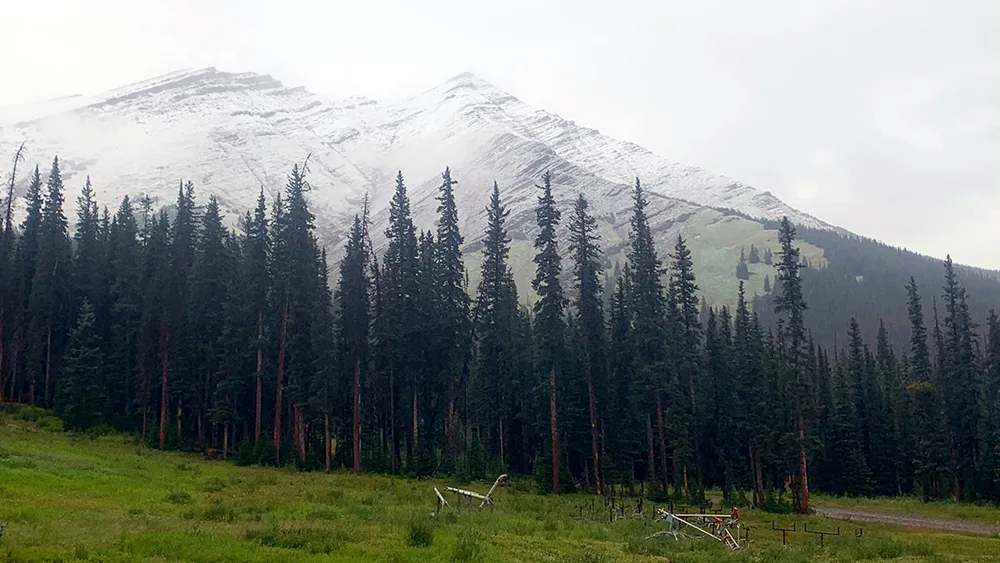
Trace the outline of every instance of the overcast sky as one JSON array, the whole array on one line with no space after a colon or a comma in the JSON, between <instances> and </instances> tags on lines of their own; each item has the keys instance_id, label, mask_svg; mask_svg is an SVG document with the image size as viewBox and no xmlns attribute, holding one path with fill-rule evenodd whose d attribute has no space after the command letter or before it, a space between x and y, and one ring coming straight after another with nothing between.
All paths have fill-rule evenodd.
<instances>
[{"instance_id":1,"label":"overcast sky","mask_svg":"<svg viewBox=\"0 0 1000 563\"><path fill-rule=\"evenodd\" d=\"M416 93L468 69L529 103L617 137L634 141L668 158L697 165L770 191L797 208L855 232L935 256L951 253L957 261L1000 269L1000 1L996 0L618 0L391 1L221 0L3 0L0 44L4 57L0 106L78 93L93 93L178 69L214 66L226 71L257 71L330 97L362 95L378 98Z\"/></svg>"}]
</instances>

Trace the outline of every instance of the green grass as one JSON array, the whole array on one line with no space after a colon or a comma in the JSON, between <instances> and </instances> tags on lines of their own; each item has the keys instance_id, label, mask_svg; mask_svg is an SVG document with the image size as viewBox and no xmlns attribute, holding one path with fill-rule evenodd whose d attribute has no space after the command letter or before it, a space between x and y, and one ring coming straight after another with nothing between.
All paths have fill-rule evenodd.
<instances>
[{"instance_id":1,"label":"green grass","mask_svg":"<svg viewBox=\"0 0 1000 563\"><path fill-rule=\"evenodd\" d=\"M674 562L820 562L888 560L902 562L1000 561L1000 539L949 534L917 534L889 525L866 525L863 539L854 538L850 524L817 517L774 516L746 510L743 520L752 526L750 545L735 553L710 540L681 542L647 537L663 525L633 519L610 523L602 501L596 499L597 510L580 512L576 507L596 500L586 495L541 496L523 492L525 483L498 490L495 510L459 515L447 512L433 519L433 485L443 486L444 481L419 481L374 475L299 473L292 470L235 466L190 455L148 450L124 435L76 436L40 429L39 424L0 414L0 523L9 523L0 548L0 561L125 561L268 562L330 561L357 562L495 562L528 561L563 563ZM839 524L846 535L829 539L822 550L816 536L792 532L787 547L780 544L780 533L769 530L772 518L779 524L834 529ZM888 501L874 501L870 508L905 509ZM485 491L489 484L477 483L466 487Z\"/></svg>"}]
</instances>

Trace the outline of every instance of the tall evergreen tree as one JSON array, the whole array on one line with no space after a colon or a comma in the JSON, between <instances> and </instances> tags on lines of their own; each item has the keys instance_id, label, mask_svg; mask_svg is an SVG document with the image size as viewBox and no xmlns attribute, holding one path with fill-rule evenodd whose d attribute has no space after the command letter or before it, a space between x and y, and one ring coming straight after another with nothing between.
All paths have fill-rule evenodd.
<instances>
[{"instance_id":1,"label":"tall evergreen tree","mask_svg":"<svg viewBox=\"0 0 1000 563\"><path fill-rule=\"evenodd\" d=\"M558 376L561 369L561 361L564 351L565 326L564 311L565 301L560 279L562 270L561 257L558 250L557 229L561 219L561 213L557 207L552 193L551 174L547 171L542 177L543 186L535 186L542 191L536 210L536 218L539 231L534 241L536 273L531 285L540 298L534 305L536 338L538 347L538 373L548 375L546 384L542 383L540 387L546 390L549 398L549 428L551 436L550 447L547 452L552 469L552 492L558 494L560 490L560 444L558 422Z\"/></svg>"},{"instance_id":2,"label":"tall evergreen tree","mask_svg":"<svg viewBox=\"0 0 1000 563\"><path fill-rule=\"evenodd\" d=\"M63 373L57 387L55 403L55 410L70 429L84 429L103 421L107 406L105 389L103 383L103 356L99 340L94 329L95 319L93 306L85 299L81 307L81 311L71 335L64 360Z\"/></svg>"},{"instance_id":3,"label":"tall evergreen tree","mask_svg":"<svg viewBox=\"0 0 1000 563\"><path fill-rule=\"evenodd\" d=\"M631 392L635 394L640 412L650 413L654 407L658 432L660 476L665 491L668 483L666 443L664 433L663 394L669 392L670 382L666 365L666 335L664 324L667 312L667 304L662 281L663 268L655 247L646 211L648 203L642 185L637 177L633 194L633 210L630 227L628 257L629 271L629 293L627 300L630 309L631 339L635 375ZM654 478L655 468L651 423L647 423L647 448L650 478Z\"/></svg>"},{"instance_id":4,"label":"tall evergreen tree","mask_svg":"<svg viewBox=\"0 0 1000 563\"><path fill-rule=\"evenodd\" d=\"M518 348L517 335L519 321L518 312L517 290L512 271L508 265L510 239L504 226L508 213L501 200L498 186L495 182L487 212L486 236L483 249L482 276L477 291L475 313L478 348L478 374L480 381L475 390L481 395L480 424L489 428L496 424L495 454L504 464L510 447L510 420L517 407L517 389L522 382L516 357L525 351Z\"/></svg>"},{"instance_id":5,"label":"tall evergreen tree","mask_svg":"<svg viewBox=\"0 0 1000 563\"><path fill-rule=\"evenodd\" d=\"M71 270L71 246L68 234L68 223L63 211L63 186L57 157L53 163L47 183L46 196L38 229L37 256L28 304L29 321L26 354L28 372L33 374L29 398L34 404L40 397L44 405L51 405L51 395L55 381L58 377L58 364L71 324L70 282L68 277ZM41 397L35 396L39 387Z\"/></svg>"},{"instance_id":6,"label":"tall evergreen tree","mask_svg":"<svg viewBox=\"0 0 1000 563\"><path fill-rule=\"evenodd\" d=\"M365 247L365 226L360 216L356 216L348 238L345 255L340 264L340 279L336 293L337 304L340 311L338 337L346 379L352 382L353 396L352 408L353 412L352 432L353 446L353 471L361 472L360 430L360 411L361 405L360 388L363 368L367 365L369 329L369 285L368 254Z\"/></svg>"},{"instance_id":7,"label":"tall evergreen tree","mask_svg":"<svg viewBox=\"0 0 1000 563\"><path fill-rule=\"evenodd\" d=\"M974 328L969 314L965 290L959 282L950 255L944 263L945 273L944 299L945 305L945 320L943 366L942 381L946 384L945 392L948 402L948 416L952 434L955 463L956 480L954 494L957 498L974 499L979 447L977 439L980 411L978 392L979 386L976 361Z\"/></svg>"},{"instance_id":8,"label":"tall evergreen tree","mask_svg":"<svg viewBox=\"0 0 1000 563\"><path fill-rule=\"evenodd\" d=\"M80 195L77 199L77 219L76 228L73 238L75 243L74 274L75 302L80 303L84 298L95 306L101 301L100 293L102 280L100 268L102 264L100 241L100 220L97 204L89 175Z\"/></svg>"},{"instance_id":9,"label":"tall evergreen tree","mask_svg":"<svg viewBox=\"0 0 1000 563\"><path fill-rule=\"evenodd\" d=\"M695 421L699 414L696 386L701 374L701 332L699 301L691 254L683 238L679 234L672 255L669 292L673 319L672 352L675 370L672 403L674 407L673 423L675 477L682 479L685 494L690 495L688 480L688 467L697 468L698 457ZM698 475L698 485L701 486L701 479Z\"/></svg>"},{"instance_id":10,"label":"tall evergreen tree","mask_svg":"<svg viewBox=\"0 0 1000 563\"><path fill-rule=\"evenodd\" d=\"M385 233L388 240L388 247L384 256L381 279L381 293L384 299L380 307L379 332L379 345L387 362L389 390L389 423L393 453L393 464L398 463L400 456L400 440L404 432L396 433L397 423L396 414L401 384L405 390L405 396L409 397L418 392L418 372L421 368L419 355L421 346L417 312L419 285L418 243L415 227L412 220L409 200L401 171L396 177L396 185L389 209L389 224Z\"/></svg>"},{"instance_id":11,"label":"tall evergreen tree","mask_svg":"<svg viewBox=\"0 0 1000 563\"><path fill-rule=\"evenodd\" d=\"M777 293L774 299L775 312L782 317L781 335L785 344L785 360L787 365L789 385L794 411L799 457L797 487L796 510L801 513L809 513L809 497L805 426L805 413L808 394L803 379L803 349L806 335L804 321L804 312L807 307L802 293L800 253L798 248L794 246L796 230L787 217L783 217L779 231L779 242L781 246L779 261L775 266L778 271L775 282Z\"/></svg>"},{"instance_id":12,"label":"tall evergreen tree","mask_svg":"<svg viewBox=\"0 0 1000 563\"><path fill-rule=\"evenodd\" d=\"M438 195L437 250L436 268L439 278L439 295L440 301L438 333L447 344L441 348L443 354L440 372L446 382L445 388L447 393L445 418L446 442L449 464L454 462L456 443L456 429L457 419L456 404L465 385L465 368L468 357L470 330L469 310L471 301L465 287L466 275L461 248L465 241L460 232L457 206L454 194L454 185L458 183L451 178L450 168L445 169Z\"/></svg>"},{"instance_id":13,"label":"tall evergreen tree","mask_svg":"<svg viewBox=\"0 0 1000 563\"><path fill-rule=\"evenodd\" d=\"M569 226L570 237L569 248L573 261L574 288L576 292L575 306L584 374L587 388L592 467L596 492L601 495L601 467L598 434L598 404L604 404L605 400L602 392L606 385L605 369L607 357L603 302L599 277L602 273L600 240L596 220L588 211L589 203L581 193L575 203Z\"/></svg>"}]
</instances>

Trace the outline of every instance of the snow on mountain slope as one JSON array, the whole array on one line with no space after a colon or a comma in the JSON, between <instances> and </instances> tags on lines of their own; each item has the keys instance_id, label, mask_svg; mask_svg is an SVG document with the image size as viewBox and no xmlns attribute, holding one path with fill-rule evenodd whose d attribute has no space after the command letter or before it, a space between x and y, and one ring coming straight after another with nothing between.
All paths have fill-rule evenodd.
<instances>
[{"instance_id":1,"label":"snow on mountain slope","mask_svg":"<svg viewBox=\"0 0 1000 563\"><path fill-rule=\"evenodd\" d=\"M638 175L650 193L652 221L671 231L705 206L735 209L754 217L775 218L788 214L795 222L821 227L829 226L789 207L770 194L705 171L664 159L634 144L613 139L526 104L473 75L461 74L437 87L404 100L381 102L360 98L326 100L301 88L287 88L268 75L227 73L212 69L176 72L93 96L80 96L0 110L0 154L12 154L17 143L27 140L29 162L45 169L52 156L58 154L69 189L75 192L89 173L101 201L114 208L125 194L150 193L162 204L173 203L180 179L194 181L201 202L215 194L230 219L253 205L261 186L272 196L282 189L289 167L309 155L311 197L322 243L336 248L342 241L351 216L359 210L366 191L370 196L377 245L381 238L396 170L404 171L417 223L424 228L433 227L440 174L448 165L459 182L456 192L469 250L474 250L484 223L486 204L493 181L498 181L511 212L509 222L514 239L530 238L538 179L546 169L552 172L557 195L566 210L579 191L588 196L605 232L605 246L620 245L628 226L629 189Z\"/></svg>"}]
</instances>

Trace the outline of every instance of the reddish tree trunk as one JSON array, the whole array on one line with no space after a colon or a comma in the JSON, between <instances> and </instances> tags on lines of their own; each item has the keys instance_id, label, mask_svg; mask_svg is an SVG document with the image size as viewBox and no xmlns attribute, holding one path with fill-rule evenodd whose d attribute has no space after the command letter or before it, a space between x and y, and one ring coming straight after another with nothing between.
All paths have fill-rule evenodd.
<instances>
[{"instance_id":1,"label":"reddish tree trunk","mask_svg":"<svg viewBox=\"0 0 1000 563\"><path fill-rule=\"evenodd\" d=\"M354 389L353 412L353 471L358 474L361 470L361 454L360 431L360 421L361 417L360 404L360 357L356 361L354 376Z\"/></svg>"},{"instance_id":2,"label":"reddish tree trunk","mask_svg":"<svg viewBox=\"0 0 1000 563\"><path fill-rule=\"evenodd\" d=\"M224 422L223 427L223 460L226 460L227 458L229 443L229 424Z\"/></svg>"},{"instance_id":3,"label":"reddish tree trunk","mask_svg":"<svg viewBox=\"0 0 1000 563\"><path fill-rule=\"evenodd\" d=\"M499 447L501 462L502 465L505 465L505 453L504 434L503 417L501 416L498 420L498 429Z\"/></svg>"},{"instance_id":4,"label":"reddish tree trunk","mask_svg":"<svg viewBox=\"0 0 1000 563\"><path fill-rule=\"evenodd\" d=\"M161 450L165 449L165 432L167 421L167 412L169 400L168 389L169 356L168 352L169 334L166 328L161 339L161 386L160 409L159 436L159 446Z\"/></svg>"},{"instance_id":5,"label":"reddish tree trunk","mask_svg":"<svg viewBox=\"0 0 1000 563\"><path fill-rule=\"evenodd\" d=\"M416 390L414 390L412 400L412 448L414 451L414 455L416 455L416 449L418 445L418 396Z\"/></svg>"},{"instance_id":6,"label":"reddish tree trunk","mask_svg":"<svg viewBox=\"0 0 1000 563\"><path fill-rule=\"evenodd\" d=\"M0 305L0 402L5 401L5 393L4 363L4 308Z\"/></svg>"},{"instance_id":7,"label":"reddish tree trunk","mask_svg":"<svg viewBox=\"0 0 1000 563\"><path fill-rule=\"evenodd\" d=\"M294 417L295 439L299 461L305 461L306 455L305 426L303 408L301 405L297 404L294 409Z\"/></svg>"},{"instance_id":8,"label":"reddish tree trunk","mask_svg":"<svg viewBox=\"0 0 1000 563\"><path fill-rule=\"evenodd\" d=\"M598 438L595 394L594 390L589 352L584 351L584 357L586 381L588 390L590 425L590 430L592 446L593 470L596 490L596 494L601 495L600 468L598 446Z\"/></svg>"},{"instance_id":9,"label":"reddish tree trunk","mask_svg":"<svg viewBox=\"0 0 1000 563\"><path fill-rule=\"evenodd\" d=\"M452 445L454 437L454 418L455 420L454 411L454 400L453 398L449 400L447 415L447 435L449 448Z\"/></svg>"},{"instance_id":10,"label":"reddish tree trunk","mask_svg":"<svg viewBox=\"0 0 1000 563\"><path fill-rule=\"evenodd\" d=\"M560 492L559 473L559 465L560 461L558 431L557 416L556 377L555 368L551 369L550 376L551 395L550 400L550 419L552 450L552 480L553 484L552 491L555 495Z\"/></svg>"},{"instance_id":11,"label":"reddish tree trunk","mask_svg":"<svg viewBox=\"0 0 1000 563\"><path fill-rule=\"evenodd\" d=\"M799 468L800 472L799 493L799 501L798 512L802 514L808 514L810 507L807 468L807 461L806 454L803 416L800 410L797 416L799 455Z\"/></svg>"},{"instance_id":12,"label":"reddish tree trunk","mask_svg":"<svg viewBox=\"0 0 1000 563\"><path fill-rule=\"evenodd\" d=\"M668 491L668 479L665 436L664 429L664 420L661 396L658 391L656 394L657 416L658 435L660 452L661 477L662 481L663 491Z\"/></svg>"},{"instance_id":13,"label":"reddish tree trunk","mask_svg":"<svg viewBox=\"0 0 1000 563\"><path fill-rule=\"evenodd\" d=\"M275 417L273 439L276 463L280 465L281 426L282 418L282 395L283 379L288 313L288 304L286 299L283 310L282 317L277 375Z\"/></svg>"},{"instance_id":14,"label":"reddish tree trunk","mask_svg":"<svg viewBox=\"0 0 1000 563\"><path fill-rule=\"evenodd\" d=\"M330 474L331 468L331 437L329 427L329 414L324 414L324 442L325 464L325 472Z\"/></svg>"},{"instance_id":15,"label":"reddish tree trunk","mask_svg":"<svg viewBox=\"0 0 1000 563\"><path fill-rule=\"evenodd\" d=\"M51 406L50 395L51 362L51 334L52 330L51 325L51 319L47 330L46 349L45 371L44 394L44 400L47 407Z\"/></svg>"},{"instance_id":16,"label":"reddish tree trunk","mask_svg":"<svg viewBox=\"0 0 1000 563\"><path fill-rule=\"evenodd\" d=\"M647 413L646 428L647 426L648 456L648 462L651 486L656 482L655 457L655 454L651 416Z\"/></svg>"},{"instance_id":17,"label":"reddish tree trunk","mask_svg":"<svg viewBox=\"0 0 1000 563\"><path fill-rule=\"evenodd\" d=\"M261 432L262 422L262 368L263 352L261 344L262 334L262 311L258 311L258 332L256 376L256 390L255 413L255 442L259 441Z\"/></svg>"}]
</instances>

